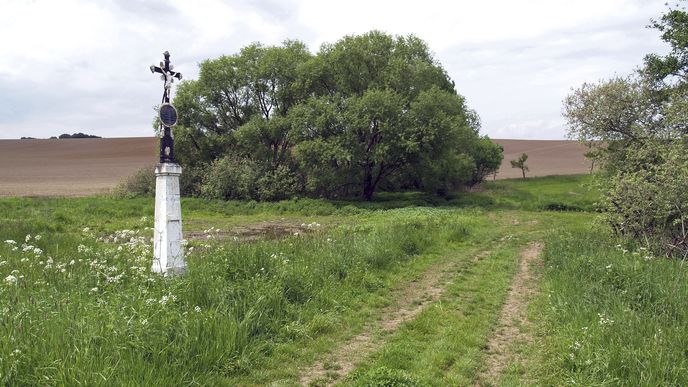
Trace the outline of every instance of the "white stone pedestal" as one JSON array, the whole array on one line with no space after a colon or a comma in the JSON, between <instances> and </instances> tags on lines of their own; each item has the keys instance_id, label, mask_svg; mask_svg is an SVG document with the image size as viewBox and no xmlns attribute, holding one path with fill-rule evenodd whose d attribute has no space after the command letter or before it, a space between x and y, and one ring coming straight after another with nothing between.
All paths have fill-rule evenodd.
<instances>
[{"instance_id":1,"label":"white stone pedestal","mask_svg":"<svg viewBox=\"0 0 688 387\"><path fill-rule=\"evenodd\" d=\"M157 164L155 171L156 179L155 214L154 237L154 257L152 267L153 272L168 274L183 274L186 270L186 264L184 258L181 213L179 178L183 170L178 164L168 163Z\"/></svg>"}]
</instances>

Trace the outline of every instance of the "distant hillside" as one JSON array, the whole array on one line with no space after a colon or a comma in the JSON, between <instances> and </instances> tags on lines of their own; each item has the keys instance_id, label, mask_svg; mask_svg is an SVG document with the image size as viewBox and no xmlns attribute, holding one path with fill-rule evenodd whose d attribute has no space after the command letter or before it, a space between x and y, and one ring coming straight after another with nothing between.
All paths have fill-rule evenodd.
<instances>
[{"instance_id":1,"label":"distant hillside","mask_svg":"<svg viewBox=\"0 0 688 387\"><path fill-rule=\"evenodd\" d=\"M0 140L0 196L81 196L105 192L114 187L123 179L143 167L152 166L157 162L158 148L158 137L139 137L137 138L73 138L68 141L40 140L35 139L13 140ZM559 175L587 173L590 165L583 155L587 149L574 141L512 140L493 140L504 147L505 157L497 179L520 177L520 170L510 168L509 161L516 158L523 152L529 154L528 164L530 168L529 176Z\"/></svg>"},{"instance_id":2,"label":"distant hillside","mask_svg":"<svg viewBox=\"0 0 688 387\"><path fill-rule=\"evenodd\" d=\"M516 159L523 153L527 153L529 157L526 163L530 170L526 176L566 175L590 173L590 162L583 155L588 149L577 141L563 140L525 140L493 139L504 148L504 158L496 179L515 178L521 177L521 171L511 167L510 160Z\"/></svg>"}]
</instances>

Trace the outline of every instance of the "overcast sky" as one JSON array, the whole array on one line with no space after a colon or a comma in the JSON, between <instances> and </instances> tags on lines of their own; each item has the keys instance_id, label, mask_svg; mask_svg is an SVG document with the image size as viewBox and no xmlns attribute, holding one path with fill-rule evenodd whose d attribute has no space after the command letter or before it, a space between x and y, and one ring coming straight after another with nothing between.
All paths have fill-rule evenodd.
<instances>
[{"instance_id":1,"label":"overcast sky","mask_svg":"<svg viewBox=\"0 0 688 387\"><path fill-rule=\"evenodd\" d=\"M393 1L259 0L255 1L183 0L0 0L0 138L43 137L81 131L107 137L152 136L153 106L159 101L163 84L147 67L162 60L162 51L169 50L176 70L182 72L185 79L196 79L200 60L236 53L243 46L256 41L272 46L286 39L300 39L315 53L323 42L333 42L347 34L360 34L375 28L393 34L414 34L426 41L456 84L457 90L482 117L483 132L494 138L565 139L561 102L570 89L581 84L631 72L641 64L645 53L668 51L657 31L645 28L651 20L666 11L665 0L589 0Z\"/></svg>"}]
</instances>

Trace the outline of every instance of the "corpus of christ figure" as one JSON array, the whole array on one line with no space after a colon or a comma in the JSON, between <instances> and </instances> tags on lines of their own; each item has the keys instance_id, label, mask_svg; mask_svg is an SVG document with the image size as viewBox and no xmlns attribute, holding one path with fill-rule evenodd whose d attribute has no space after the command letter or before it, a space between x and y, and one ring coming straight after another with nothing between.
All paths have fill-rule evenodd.
<instances>
[{"instance_id":1,"label":"corpus of christ figure","mask_svg":"<svg viewBox=\"0 0 688 387\"><path fill-rule=\"evenodd\" d=\"M169 104L171 87L175 78L181 80L183 74L173 71L173 67L170 61L170 55L168 51L163 52L164 58L164 62L160 62L160 66L151 65L150 69L152 73L161 73L161 78L164 82L164 89L161 104ZM174 150L170 127L166 126L161 121L161 126L163 129L163 135L160 142L160 163L174 163Z\"/></svg>"}]
</instances>

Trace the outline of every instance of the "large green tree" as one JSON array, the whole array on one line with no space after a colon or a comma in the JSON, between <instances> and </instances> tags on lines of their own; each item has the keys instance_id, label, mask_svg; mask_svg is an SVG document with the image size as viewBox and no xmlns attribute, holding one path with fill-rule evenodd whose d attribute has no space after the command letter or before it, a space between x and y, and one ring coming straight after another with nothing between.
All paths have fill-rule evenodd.
<instances>
[{"instance_id":1,"label":"large green tree","mask_svg":"<svg viewBox=\"0 0 688 387\"><path fill-rule=\"evenodd\" d=\"M365 199L370 200L378 187L392 177L425 165L439 164L461 152L460 139L475 136L470 126L474 116L465 105L465 100L457 94L451 81L442 67L435 61L426 45L416 37L395 37L376 31L362 35L346 37L332 45L325 45L317 56L324 64L321 79L324 93L309 104L310 109L302 110L302 140L297 147L297 154L306 174L307 184L317 192L322 192L324 187L335 187L334 193L348 194L356 191ZM425 168L428 174L434 172L429 168Z\"/></svg>"},{"instance_id":2,"label":"large green tree","mask_svg":"<svg viewBox=\"0 0 688 387\"><path fill-rule=\"evenodd\" d=\"M264 199L287 197L298 192L314 196L359 196L369 201L380 187L417 188L429 191L449 191L471 182L480 161L473 149L479 142L479 119L455 90L453 83L423 41L413 36L397 37L375 31L363 35L348 36L332 44L325 44L315 56L300 42L288 41L280 46L267 47L257 44L248 45L238 53L201 63L199 80L182 82L174 101L180 112L180 125L175 130L179 158L196 182L194 192L229 198L249 196ZM231 169L242 170L257 168L254 179L241 179ZM217 184L220 175L228 177ZM243 187L239 192L231 187Z\"/></svg>"}]
</instances>

